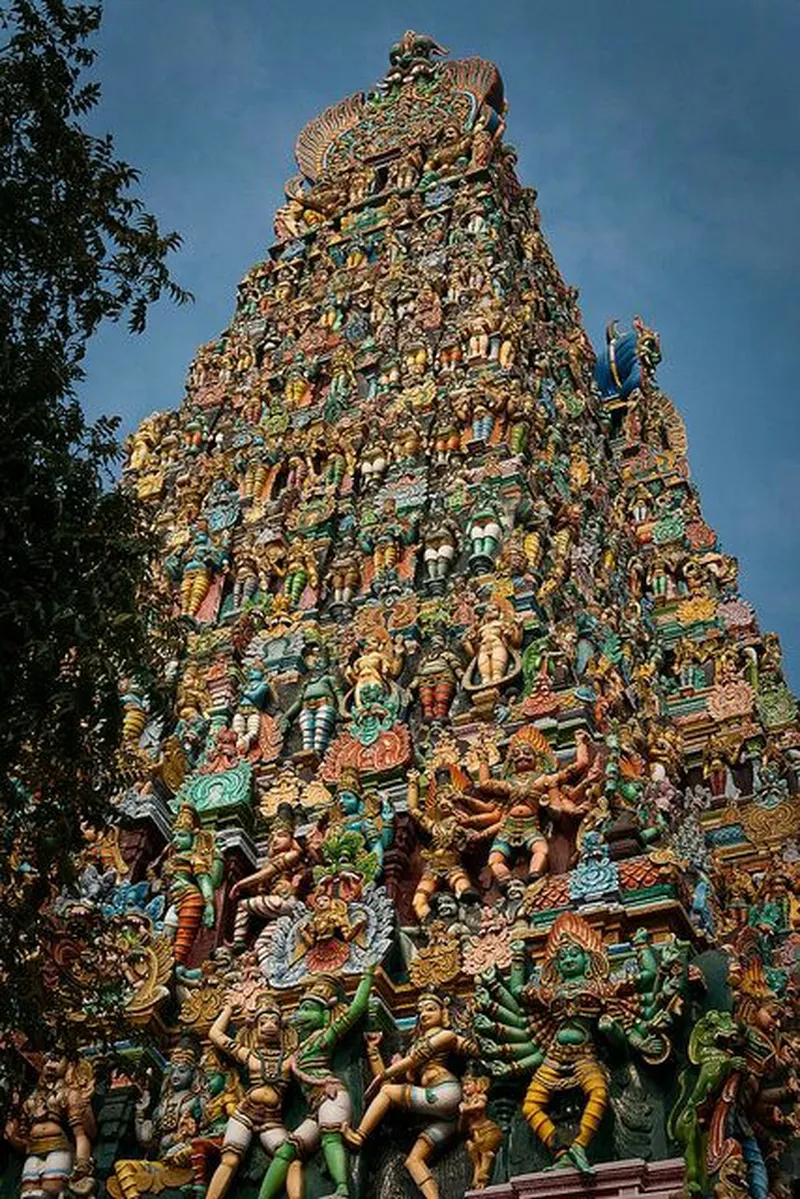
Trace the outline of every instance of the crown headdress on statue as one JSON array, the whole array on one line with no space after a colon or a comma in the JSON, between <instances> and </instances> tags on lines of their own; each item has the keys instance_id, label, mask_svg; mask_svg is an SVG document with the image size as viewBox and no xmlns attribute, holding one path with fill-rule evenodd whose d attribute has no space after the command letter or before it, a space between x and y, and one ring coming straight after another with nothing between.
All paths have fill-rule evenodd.
<instances>
[{"instance_id":1,"label":"crown headdress on statue","mask_svg":"<svg viewBox=\"0 0 800 1199\"><path fill-rule=\"evenodd\" d=\"M196 1042L188 1038L182 1038L170 1054L170 1063L177 1064L196 1065L200 1059L200 1052L199 1047Z\"/></svg>"},{"instance_id":2,"label":"crown headdress on statue","mask_svg":"<svg viewBox=\"0 0 800 1199\"><path fill-rule=\"evenodd\" d=\"M326 974L321 974L315 976L303 992L302 999L311 999L333 1012L339 1006L343 1003L343 992L340 984L334 976Z\"/></svg>"},{"instance_id":3,"label":"crown headdress on statue","mask_svg":"<svg viewBox=\"0 0 800 1199\"><path fill-rule=\"evenodd\" d=\"M200 818L194 806L186 800L180 804L174 823L174 829L192 831L196 829L200 826Z\"/></svg>"},{"instance_id":4,"label":"crown headdress on statue","mask_svg":"<svg viewBox=\"0 0 800 1199\"><path fill-rule=\"evenodd\" d=\"M451 1022L451 1001L450 996L441 993L430 986L427 986L419 993L417 1003L418 1008L422 1001L426 999L434 1001L438 1006L442 1012L441 1023L443 1027L449 1027Z\"/></svg>"},{"instance_id":5,"label":"crown headdress on statue","mask_svg":"<svg viewBox=\"0 0 800 1199\"><path fill-rule=\"evenodd\" d=\"M557 766L557 758L546 737L535 725L526 725L515 732L509 740L508 749L508 756L513 760L524 750L534 755L539 765L546 770L554 770Z\"/></svg>"},{"instance_id":6,"label":"crown headdress on statue","mask_svg":"<svg viewBox=\"0 0 800 1199\"><path fill-rule=\"evenodd\" d=\"M600 934L581 916L573 912L564 912L556 919L547 938L541 975L543 984L550 985L558 981L559 973L555 964L558 952L568 946L579 946L587 956L588 964L586 975L587 980L599 980L607 978L609 971L608 961Z\"/></svg>"}]
</instances>

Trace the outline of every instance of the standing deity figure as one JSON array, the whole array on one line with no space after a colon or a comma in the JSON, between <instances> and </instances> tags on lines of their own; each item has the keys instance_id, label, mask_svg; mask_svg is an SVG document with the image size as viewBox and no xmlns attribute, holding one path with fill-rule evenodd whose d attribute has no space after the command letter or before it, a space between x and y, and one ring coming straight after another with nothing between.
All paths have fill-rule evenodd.
<instances>
[{"instance_id":1,"label":"standing deity figure","mask_svg":"<svg viewBox=\"0 0 800 1199\"><path fill-rule=\"evenodd\" d=\"M427 723L441 723L447 719L463 669L463 663L457 654L448 648L447 639L443 631L435 630L431 635L428 647L422 655L417 665L416 675L408 688L412 691L416 689L422 711L422 718Z\"/></svg>"},{"instance_id":2,"label":"standing deity figure","mask_svg":"<svg viewBox=\"0 0 800 1199\"><path fill-rule=\"evenodd\" d=\"M81 1060L70 1062L67 1058L52 1054L45 1057L34 1092L9 1116L5 1130L7 1140L25 1156L19 1195L33 1199L43 1196L61 1197L69 1186L70 1193L88 1195L94 1192L94 1165L92 1157L92 1143L97 1131L91 1105L94 1088L94 1073L89 1063Z\"/></svg>"},{"instance_id":3,"label":"standing deity figure","mask_svg":"<svg viewBox=\"0 0 800 1199\"><path fill-rule=\"evenodd\" d=\"M536 434L539 430L539 410L536 399L528 393L514 392L508 397L507 408L509 420L507 435L509 448L512 454L521 455L528 449L532 432Z\"/></svg>"},{"instance_id":4,"label":"standing deity figure","mask_svg":"<svg viewBox=\"0 0 800 1199\"><path fill-rule=\"evenodd\" d=\"M495 440L495 431L505 406L505 398L481 388L458 393L454 398L454 409L461 422L466 428L472 441L487 443Z\"/></svg>"},{"instance_id":5,"label":"standing deity figure","mask_svg":"<svg viewBox=\"0 0 800 1199\"><path fill-rule=\"evenodd\" d=\"M320 760L330 744L344 694L340 680L330 664L330 656L325 646L313 644L306 649L304 656L308 671L301 684L299 693L284 715L287 725L297 717L301 735L303 754L315 754Z\"/></svg>"},{"instance_id":6,"label":"standing deity figure","mask_svg":"<svg viewBox=\"0 0 800 1199\"><path fill-rule=\"evenodd\" d=\"M372 430L367 444L363 447L357 468L364 487L380 483L389 465L390 454L386 442L376 431Z\"/></svg>"},{"instance_id":7,"label":"standing deity figure","mask_svg":"<svg viewBox=\"0 0 800 1199\"><path fill-rule=\"evenodd\" d=\"M147 725L148 713L147 697L142 693L140 686L133 680L128 678L120 680L120 700L123 712L122 740L124 745L133 749L137 747Z\"/></svg>"},{"instance_id":8,"label":"standing deity figure","mask_svg":"<svg viewBox=\"0 0 800 1199\"><path fill-rule=\"evenodd\" d=\"M507 767L511 773L511 778L493 779L486 761L481 762L479 779L467 801L474 810L483 815L495 817L492 829L495 835L489 853L489 865L496 882L504 889L508 887L516 859L521 856L527 857L529 883L539 878L550 868L550 847L542 825L547 818L577 821L589 810L584 788L593 757L588 734L579 729L576 734L577 751L575 762L559 770L557 760L543 734L533 726L526 726L513 735L509 744ZM571 788L563 786L571 779L583 776L583 783Z\"/></svg>"},{"instance_id":9,"label":"standing deity figure","mask_svg":"<svg viewBox=\"0 0 800 1199\"><path fill-rule=\"evenodd\" d=\"M363 841L365 850L374 856L376 864L375 880L382 875L385 852L394 841L395 809L389 796L384 793L365 793L358 769L354 767L344 767L338 781L334 808L327 823L331 826L359 834Z\"/></svg>"},{"instance_id":10,"label":"standing deity figure","mask_svg":"<svg viewBox=\"0 0 800 1199\"><path fill-rule=\"evenodd\" d=\"M325 416L327 421L334 421L346 413L349 405L357 394L358 380L353 367L354 357L352 349L346 344L342 344L334 352L331 359L331 377L325 405Z\"/></svg>"},{"instance_id":11,"label":"standing deity figure","mask_svg":"<svg viewBox=\"0 0 800 1199\"><path fill-rule=\"evenodd\" d=\"M357 549L354 536L347 534L339 551L331 562L328 571L332 593L331 608L343 609L350 605L361 586L360 556Z\"/></svg>"},{"instance_id":12,"label":"standing deity figure","mask_svg":"<svg viewBox=\"0 0 800 1199\"><path fill-rule=\"evenodd\" d=\"M462 362L463 358L462 346L456 331L452 330L443 332L437 351L437 361L440 373L446 375L454 375Z\"/></svg>"},{"instance_id":13,"label":"standing deity figure","mask_svg":"<svg viewBox=\"0 0 800 1199\"><path fill-rule=\"evenodd\" d=\"M417 315L420 329L427 331L439 329L442 321L442 305L440 295L431 283L424 283L418 294L417 305Z\"/></svg>"},{"instance_id":14,"label":"standing deity figure","mask_svg":"<svg viewBox=\"0 0 800 1199\"><path fill-rule=\"evenodd\" d=\"M534 1072L523 1102L523 1114L534 1134L548 1149L557 1153L556 1166L574 1167L588 1176L594 1172L586 1152L608 1106L609 1087L607 1070L598 1057L597 1042L601 1035L621 1049L628 1043L624 1025L617 1020L615 1012L623 1010L627 996L635 1007L636 981L611 984L609 965L599 934L575 913L564 913L557 918L548 936L539 982L525 985L524 951L517 946L508 985L501 982L494 968L483 975L478 997L480 1011L474 1022L484 1060L489 1059L493 1073L501 1075ZM584 1100L577 1133L570 1145L557 1151L557 1128L548 1111L554 1094L568 1091L582 1091ZM657 1036L643 1042L646 1049L662 1050L663 1039Z\"/></svg>"},{"instance_id":15,"label":"standing deity figure","mask_svg":"<svg viewBox=\"0 0 800 1199\"><path fill-rule=\"evenodd\" d=\"M173 1050L162 1082L159 1098L149 1114L151 1096L148 1087L142 1091L136 1105L134 1121L137 1140L144 1150L156 1154L156 1160L119 1160L115 1162L113 1176L108 1179L106 1187L113 1199L139 1199L140 1195L150 1192L156 1193L168 1187L188 1186L192 1182L191 1142L197 1133L203 1112L204 1081L196 1045L186 1041Z\"/></svg>"},{"instance_id":16,"label":"standing deity figure","mask_svg":"<svg viewBox=\"0 0 800 1199\"><path fill-rule=\"evenodd\" d=\"M299 1040L298 1046L289 1059L289 1075L297 1084L307 1104L308 1114L291 1133L289 1140L279 1147L261 1185L258 1199L274 1199L281 1194L293 1163L308 1160L321 1147L327 1169L334 1186L333 1195L348 1197L350 1193L343 1130L352 1120L352 1101L345 1085L332 1069L332 1058L337 1045L366 1014L375 968L368 967L349 1006L345 1006L338 980L321 974L306 988L291 1019Z\"/></svg>"},{"instance_id":17,"label":"standing deity figure","mask_svg":"<svg viewBox=\"0 0 800 1199\"><path fill-rule=\"evenodd\" d=\"M505 371L510 371L515 363L520 336L524 328L524 324L520 315L512 309L505 314L499 327L498 348L497 358L499 367Z\"/></svg>"},{"instance_id":18,"label":"standing deity figure","mask_svg":"<svg viewBox=\"0 0 800 1199\"><path fill-rule=\"evenodd\" d=\"M176 974L181 981L196 981L201 975L201 969L190 969L186 964L200 927L213 928L215 919L214 896L221 880L222 860L216 849L214 833L201 828L199 816L191 804L183 803L180 807L173 826L173 836L165 851L162 871L168 882L169 907L165 917L165 931L172 940Z\"/></svg>"},{"instance_id":19,"label":"standing deity figure","mask_svg":"<svg viewBox=\"0 0 800 1199\"><path fill-rule=\"evenodd\" d=\"M398 579L397 569L405 548L415 541L417 530L417 522L400 516L397 510L396 502L392 497L384 500L380 515L375 525L361 533L360 541L362 549L371 553L373 566L373 586L379 588L387 584L396 583Z\"/></svg>"},{"instance_id":20,"label":"standing deity figure","mask_svg":"<svg viewBox=\"0 0 800 1199\"><path fill-rule=\"evenodd\" d=\"M455 522L442 511L438 509L431 512L423 534L423 557L428 588L434 594L441 593L444 589L445 581L452 570L458 555L458 546L460 538L460 532Z\"/></svg>"},{"instance_id":21,"label":"standing deity figure","mask_svg":"<svg viewBox=\"0 0 800 1199\"><path fill-rule=\"evenodd\" d=\"M366 1032L367 1058L373 1077L365 1096L369 1104L357 1128L345 1128L344 1137L351 1148L358 1150L392 1110L422 1117L424 1123L405 1162L405 1167L424 1199L438 1199L439 1191L430 1169L431 1158L457 1135L459 1124L459 1111L462 1100L462 1083L451 1067L452 1057L477 1057L478 1045L450 1028L449 1003L432 991L423 991L418 1000L415 1032L407 1053L386 1066L380 1052L381 1032Z\"/></svg>"},{"instance_id":22,"label":"standing deity figure","mask_svg":"<svg viewBox=\"0 0 800 1199\"><path fill-rule=\"evenodd\" d=\"M237 737L236 748L240 754L246 755L258 745L263 715L271 701L276 702L276 694L262 663L255 663L248 668L240 695L238 708L232 719L232 728Z\"/></svg>"},{"instance_id":23,"label":"standing deity figure","mask_svg":"<svg viewBox=\"0 0 800 1199\"><path fill-rule=\"evenodd\" d=\"M467 1074L462 1080L462 1100L459 1108L460 1124L466 1135L466 1146L473 1168L472 1189L481 1190L490 1184L495 1158L504 1138L503 1131L487 1114L490 1079L486 1076Z\"/></svg>"},{"instance_id":24,"label":"standing deity figure","mask_svg":"<svg viewBox=\"0 0 800 1199\"><path fill-rule=\"evenodd\" d=\"M332 492L337 493L345 480L352 477L355 460L352 442L347 434L325 429L317 435L314 446L317 463L317 474L321 476L323 482Z\"/></svg>"},{"instance_id":25,"label":"standing deity figure","mask_svg":"<svg viewBox=\"0 0 800 1199\"><path fill-rule=\"evenodd\" d=\"M500 301L492 296L484 296L476 307L472 308L465 320L465 335L467 343L467 359L474 361L486 361L496 357L499 331L503 320L503 307Z\"/></svg>"},{"instance_id":26,"label":"standing deity figure","mask_svg":"<svg viewBox=\"0 0 800 1199\"><path fill-rule=\"evenodd\" d=\"M465 689L472 692L485 688L495 688L512 680L522 670L519 649L522 639L522 631L508 601L496 600L488 604L477 626L465 639L465 643L472 656L464 676Z\"/></svg>"},{"instance_id":27,"label":"standing deity figure","mask_svg":"<svg viewBox=\"0 0 800 1199\"><path fill-rule=\"evenodd\" d=\"M260 589L263 593L268 589L264 572L262 571L261 555L254 549L235 553L233 565L232 611L238 612L255 598Z\"/></svg>"},{"instance_id":28,"label":"standing deity figure","mask_svg":"<svg viewBox=\"0 0 800 1199\"><path fill-rule=\"evenodd\" d=\"M467 529L467 533L470 545L470 568L473 573L484 573L491 569L499 551L503 536L502 520L492 500L488 500L477 504L470 518Z\"/></svg>"},{"instance_id":29,"label":"standing deity figure","mask_svg":"<svg viewBox=\"0 0 800 1199\"><path fill-rule=\"evenodd\" d=\"M420 924L430 915L432 897L441 890L448 889L458 901L476 901L479 893L468 875L462 861L463 852L471 841L479 839L490 831L495 817L469 811L458 783L467 784L469 780L455 768L445 767L437 770L434 778L427 783L425 799L421 800L420 774L415 768L408 771L408 811L428 840L421 852L423 869L412 900L412 907Z\"/></svg>"},{"instance_id":30,"label":"standing deity figure","mask_svg":"<svg viewBox=\"0 0 800 1199\"><path fill-rule=\"evenodd\" d=\"M227 1032L234 1013L232 1003L226 1003L210 1030L209 1039L218 1050L232 1058L247 1071L248 1086L245 1094L227 1121L222 1144L221 1159L208 1188L205 1199L223 1199L228 1190L253 1139L256 1135L268 1157L274 1159L276 1152L287 1143L289 1135L283 1121L282 1109L289 1078L289 1056L285 1047L285 1032L279 1007L266 999L258 1008L252 1026L241 1028L233 1038ZM303 1199L302 1164L295 1160L288 1167L285 1186L288 1199Z\"/></svg>"},{"instance_id":31,"label":"standing deity figure","mask_svg":"<svg viewBox=\"0 0 800 1199\"><path fill-rule=\"evenodd\" d=\"M348 679L352 684L352 706L355 711L367 708L374 703L385 702L397 693L399 689L395 680L401 675L406 647L401 637L393 641L385 629L374 629L368 635L359 654L345 672Z\"/></svg>"},{"instance_id":32,"label":"standing deity figure","mask_svg":"<svg viewBox=\"0 0 800 1199\"><path fill-rule=\"evenodd\" d=\"M307 362L304 354L298 350L292 365L286 373L284 391L284 399L288 410L306 407L313 403L314 393L314 381L318 369L313 365Z\"/></svg>"},{"instance_id":33,"label":"standing deity figure","mask_svg":"<svg viewBox=\"0 0 800 1199\"><path fill-rule=\"evenodd\" d=\"M293 607L298 607L307 585L316 590L319 580L316 556L312 548L304 543L303 539L298 539L289 546L284 564L283 592L289 599Z\"/></svg>"},{"instance_id":34,"label":"standing deity figure","mask_svg":"<svg viewBox=\"0 0 800 1199\"><path fill-rule=\"evenodd\" d=\"M436 466L446 466L450 461L460 450L461 441L456 418L451 405L442 399L437 406L433 436L433 461Z\"/></svg>"},{"instance_id":35,"label":"standing deity figure","mask_svg":"<svg viewBox=\"0 0 800 1199\"><path fill-rule=\"evenodd\" d=\"M303 872L303 851L294 834L295 824L291 805L284 803L279 805L270 833L265 864L253 873L237 881L230 889L229 897L236 905L233 939L233 952L243 952L247 946L250 921L253 916L266 923L266 927L256 939L255 948L259 962L268 954L270 947L269 925L280 916L292 913L298 906L297 895Z\"/></svg>"},{"instance_id":36,"label":"standing deity figure","mask_svg":"<svg viewBox=\"0 0 800 1199\"><path fill-rule=\"evenodd\" d=\"M195 617L211 588L214 575L227 569L229 560L227 552L218 550L212 542L207 521L201 518L196 525L188 546L168 558L166 564L167 573L171 579L179 584L179 596L181 616Z\"/></svg>"}]
</instances>

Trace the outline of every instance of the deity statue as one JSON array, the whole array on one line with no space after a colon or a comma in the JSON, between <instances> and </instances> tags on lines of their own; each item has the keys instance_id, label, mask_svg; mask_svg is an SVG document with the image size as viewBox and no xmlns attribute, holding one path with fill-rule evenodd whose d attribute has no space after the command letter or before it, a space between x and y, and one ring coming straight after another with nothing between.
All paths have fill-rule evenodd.
<instances>
[{"instance_id":1,"label":"deity statue","mask_svg":"<svg viewBox=\"0 0 800 1199\"><path fill-rule=\"evenodd\" d=\"M592 757L591 741L581 729L576 732L576 760L561 770L547 741L538 729L528 725L514 734L509 744L507 763L512 778L494 779L486 762L481 762L479 779L467 797L467 804L484 818L495 835L490 851L489 866L498 884L505 889L512 876L512 868L518 855L527 856L529 882L535 881L549 869L551 856L550 847L542 826L544 819L579 819L589 810L585 793ZM582 781L569 789L563 785L576 778Z\"/></svg>"},{"instance_id":2,"label":"deity statue","mask_svg":"<svg viewBox=\"0 0 800 1199\"><path fill-rule=\"evenodd\" d=\"M235 1111L242 1097L242 1086L233 1067L226 1064L212 1043L206 1050L201 1061L201 1069L204 1079L204 1089L201 1120L197 1135L192 1137L190 1144L190 1153L194 1193L198 1198L206 1196L210 1180L220 1160L227 1123Z\"/></svg>"},{"instance_id":3,"label":"deity statue","mask_svg":"<svg viewBox=\"0 0 800 1199\"><path fill-rule=\"evenodd\" d=\"M369 439L362 449L358 466L359 475L365 487L380 483L389 465L390 455L386 442L377 429L371 429L369 433Z\"/></svg>"},{"instance_id":4,"label":"deity statue","mask_svg":"<svg viewBox=\"0 0 800 1199\"><path fill-rule=\"evenodd\" d=\"M137 1199L143 1193L157 1193L166 1187L187 1185L192 1182L191 1141L197 1134L202 1116L204 1096L204 1083L197 1044L187 1038L173 1050L163 1079L159 1096L152 1110L149 1085L141 1091L135 1110L135 1128L137 1140L144 1149L157 1155L155 1160L116 1160L113 1174L108 1180L107 1188L113 1199Z\"/></svg>"},{"instance_id":5,"label":"deity statue","mask_svg":"<svg viewBox=\"0 0 800 1199\"><path fill-rule=\"evenodd\" d=\"M329 572L332 595L331 602L331 609L344 610L349 606L360 589L361 583L361 575L360 556L357 549L354 536L350 535L343 541L341 550L333 559L329 566Z\"/></svg>"},{"instance_id":6,"label":"deity statue","mask_svg":"<svg viewBox=\"0 0 800 1199\"><path fill-rule=\"evenodd\" d=\"M337 784L334 809L329 816L329 825L335 829L342 828L361 837L365 851L375 859L375 879L381 878L385 852L392 845L395 822L395 808L387 794L365 793L358 768L346 767L342 770Z\"/></svg>"},{"instance_id":7,"label":"deity statue","mask_svg":"<svg viewBox=\"0 0 800 1199\"><path fill-rule=\"evenodd\" d=\"M329 653L325 646L313 642L304 650L307 672L303 680L297 697L283 715L288 726L297 716L302 740L302 750L304 754L312 754L321 760L331 740L344 695L343 687L336 673L331 667Z\"/></svg>"},{"instance_id":8,"label":"deity statue","mask_svg":"<svg viewBox=\"0 0 800 1199\"><path fill-rule=\"evenodd\" d=\"M490 1184L492 1171L496 1155L503 1141L503 1131L487 1114L488 1093L491 1080L485 1076L466 1074L462 1079L462 1098L459 1108L461 1130L465 1131L467 1150L473 1167L472 1188L477 1190L485 1188Z\"/></svg>"},{"instance_id":9,"label":"deity statue","mask_svg":"<svg viewBox=\"0 0 800 1199\"><path fill-rule=\"evenodd\" d=\"M458 548L460 537L460 530L453 520L442 512L434 510L426 523L423 534L423 558L428 588L432 594L439 594L444 590L446 579L452 570L458 555Z\"/></svg>"},{"instance_id":10,"label":"deity statue","mask_svg":"<svg viewBox=\"0 0 800 1199\"><path fill-rule=\"evenodd\" d=\"M284 551L282 543L275 542L264 546L257 545L249 552L236 552L232 564L233 585L232 592L232 610L237 612L253 601L260 592L263 597L270 593L272 583L280 576Z\"/></svg>"},{"instance_id":11,"label":"deity statue","mask_svg":"<svg viewBox=\"0 0 800 1199\"><path fill-rule=\"evenodd\" d=\"M305 544L302 538L297 538L288 548L283 566L284 577L282 590L294 607L299 606L307 586L315 590L318 586L319 578L316 556L312 547Z\"/></svg>"},{"instance_id":12,"label":"deity statue","mask_svg":"<svg viewBox=\"0 0 800 1199\"><path fill-rule=\"evenodd\" d=\"M431 899L437 891L448 887L459 901L475 902L478 898L478 891L470 879L463 864L462 855L469 842L488 835L494 819L481 813L470 812L459 784L466 785L468 778L455 766L439 768L426 786L425 797L421 802L420 774L415 768L408 771L408 808L412 817L426 835L428 843L422 850L423 869L412 900L413 910L421 924L431 911Z\"/></svg>"},{"instance_id":13,"label":"deity statue","mask_svg":"<svg viewBox=\"0 0 800 1199\"><path fill-rule=\"evenodd\" d=\"M406 547L411 545L416 540L417 522L400 516L394 498L386 498L383 503L380 515L374 525L362 531L359 540L362 548L371 554L373 567L372 587L380 589L388 585L397 584L398 578L397 569Z\"/></svg>"},{"instance_id":14,"label":"deity statue","mask_svg":"<svg viewBox=\"0 0 800 1199\"><path fill-rule=\"evenodd\" d=\"M352 706L357 711L377 702L384 702L396 696L399 690L396 681L402 670L405 654L405 646L401 638L393 640L385 630L376 629L369 634L355 659L345 672L352 685Z\"/></svg>"},{"instance_id":15,"label":"deity statue","mask_svg":"<svg viewBox=\"0 0 800 1199\"><path fill-rule=\"evenodd\" d=\"M95 1086L94 1073L90 1064L83 1060L71 1060L52 1053L44 1058L34 1092L23 1102L11 1111L4 1131L8 1141L24 1155L20 1196L59 1195L69 1192L76 1195L91 1195L95 1189L92 1147L97 1131L92 1108L92 1098Z\"/></svg>"},{"instance_id":16,"label":"deity statue","mask_svg":"<svg viewBox=\"0 0 800 1199\"><path fill-rule=\"evenodd\" d=\"M236 749L241 755L246 756L259 747L259 743L263 739L264 725L267 721L274 726L275 722L265 714L269 703L277 704L277 696L263 664L255 661L247 670L236 713L234 714L231 727L237 736Z\"/></svg>"},{"instance_id":17,"label":"deity statue","mask_svg":"<svg viewBox=\"0 0 800 1199\"><path fill-rule=\"evenodd\" d=\"M534 1071L523 1102L523 1115L537 1138L556 1155L556 1165L576 1167L583 1175L594 1173L586 1153L607 1109L609 1093L608 1074L598 1055L599 1037L622 1050L628 1042L627 1031L637 1012L635 981L611 983L608 962L599 934L574 912L558 916L548 936L539 982L524 984L524 956L518 946L508 985L503 983L494 969L484 974L478 996L480 1011L474 1022L484 1061L489 1059L497 1076ZM582 1090L584 1101L578 1131L571 1144L557 1150L558 1131L548 1109L556 1092ZM650 1060L664 1060L666 1039L656 1032L639 1039L640 1049ZM651 1026L659 1025L654 1015Z\"/></svg>"},{"instance_id":18,"label":"deity statue","mask_svg":"<svg viewBox=\"0 0 800 1199\"><path fill-rule=\"evenodd\" d=\"M477 503L471 514L467 529L467 534L470 544L470 568L473 573L483 573L490 570L501 546L503 535L502 519L493 501L487 500Z\"/></svg>"},{"instance_id":19,"label":"deity statue","mask_svg":"<svg viewBox=\"0 0 800 1199\"><path fill-rule=\"evenodd\" d=\"M221 1159L206 1193L206 1199L223 1199L255 1134L270 1160L288 1142L289 1134L283 1122L282 1109L290 1074L290 1059L282 1015L278 1006L265 995L258 1006L250 1026L243 1024L234 1038L227 1031L234 1014L233 1003L227 1001L209 1031L210 1042L221 1052L231 1057L247 1071L248 1090L228 1119L221 1148ZM302 1165L297 1159L288 1165L285 1183L288 1199L303 1199Z\"/></svg>"},{"instance_id":20,"label":"deity statue","mask_svg":"<svg viewBox=\"0 0 800 1199\"><path fill-rule=\"evenodd\" d=\"M423 184L434 180L439 176L455 173L469 165L472 147L472 134L461 130L454 122L445 126L442 130L435 148L429 152L424 164Z\"/></svg>"},{"instance_id":21,"label":"deity statue","mask_svg":"<svg viewBox=\"0 0 800 1199\"><path fill-rule=\"evenodd\" d=\"M337 1196L350 1196L343 1130L352 1120L352 1101L345 1085L332 1070L332 1056L337 1045L366 1013L375 968L370 966L365 973L349 1006L343 1003L339 983L329 976L319 975L304 991L290 1022L298 1035L298 1045L289 1060L289 1075L298 1085L308 1105L308 1115L291 1132L290 1139L279 1147L261 1185L258 1199L274 1199L281 1194L293 1163L309 1159L320 1147Z\"/></svg>"},{"instance_id":22,"label":"deity statue","mask_svg":"<svg viewBox=\"0 0 800 1199\"><path fill-rule=\"evenodd\" d=\"M441 723L447 720L455 695L458 683L463 671L463 664L457 653L449 649L444 631L434 630L431 635L428 649L424 651L417 664L415 677L409 685L409 690L418 694L423 720L427 723Z\"/></svg>"},{"instance_id":23,"label":"deity statue","mask_svg":"<svg viewBox=\"0 0 800 1199\"><path fill-rule=\"evenodd\" d=\"M464 688L472 692L487 688L497 688L512 681L522 671L521 659L518 651L522 641L521 629L507 601L495 600L488 604L476 628L467 635L465 643L472 656L464 676Z\"/></svg>"},{"instance_id":24,"label":"deity statue","mask_svg":"<svg viewBox=\"0 0 800 1199\"><path fill-rule=\"evenodd\" d=\"M176 976L180 981L191 982L201 977L201 970L187 967L189 955L200 927L213 928L215 917L214 899L216 890L221 880L222 860L217 852L213 833L203 829L198 815L191 804L183 803L180 807L173 826L173 836L164 853L162 872L168 881L169 908L165 917L165 932L172 938Z\"/></svg>"},{"instance_id":25,"label":"deity statue","mask_svg":"<svg viewBox=\"0 0 800 1199\"><path fill-rule=\"evenodd\" d=\"M373 1077L365 1096L368 1105L357 1128L345 1127L344 1136L351 1149L359 1150L371 1133L377 1129L389 1112L395 1110L423 1117L426 1122L405 1160L405 1167L421 1194L428 1199L439 1199L439 1189L430 1171L430 1159L457 1135L462 1094L461 1080L449 1064L453 1056L476 1057L478 1052L476 1043L450 1028L449 1003L434 992L424 990L418 1000L415 1034L407 1053L386 1067L380 1053L381 1032L366 1032L367 1057Z\"/></svg>"},{"instance_id":26,"label":"deity statue","mask_svg":"<svg viewBox=\"0 0 800 1199\"><path fill-rule=\"evenodd\" d=\"M249 927L252 915L265 922L267 926L256 939L255 948L259 961L270 952L269 924L280 916L293 913L298 905L297 896L303 872L304 853L294 835L295 823L291 804L281 803L272 823L265 864L253 873L241 879L230 888L229 898L237 903L233 935L233 950L242 953L247 947Z\"/></svg>"},{"instance_id":27,"label":"deity statue","mask_svg":"<svg viewBox=\"0 0 800 1199\"><path fill-rule=\"evenodd\" d=\"M390 182L399 192L405 192L413 190L419 180L423 165L423 157L419 146L413 144L402 156L397 158L390 168Z\"/></svg>"},{"instance_id":28,"label":"deity statue","mask_svg":"<svg viewBox=\"0 0 800 1199\"><path fill-rule=\"evenodd\" d=\"M134 750L139 744L140 739L146 728L148 711L147 699L138 685L132 679L122 679L120 683L120 701L122 705L123 717L122 739L124 744Z\"/></svg>"},{"instance_id":29,"label":"deity statue","mask_svg":"<svg viewBox=\"0 0 800 1199\"><path fill-rule=\"evenodd\" d=\"M167 559L166 566L167 573L171 579L179 584L180 615L195 618L210 589L215 574L227 570L229 563L228 552L216 548L211 539L208 522L201 518L196 524L188 546Z\"/></svg>"}]
</instances>

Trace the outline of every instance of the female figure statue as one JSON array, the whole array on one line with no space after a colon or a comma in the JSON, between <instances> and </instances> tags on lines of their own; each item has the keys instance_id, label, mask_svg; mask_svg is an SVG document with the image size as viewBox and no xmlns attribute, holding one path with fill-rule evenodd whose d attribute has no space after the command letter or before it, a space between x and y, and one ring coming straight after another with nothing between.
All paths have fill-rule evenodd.
<instances>
[{"instance_id":1,"label":"female figure statue","mask_svg":"<svg viewBox=\"0 0 800 1199\"><path fill-rule=\"evenodd\" d=\"M473 654L464 676L463 683L466 690L472 692L509 682L521 672L521 659L518 651L521 644L521 630L508 604L504 606L498 600L488 604L479 625L467 638L467 647Z\"/></svg>"},{"instance_id":2,"label":"female figure statue","mask_svg":"<svg viewBox=\"0 0 800 1199\"><path fill-rule=\"evenodd\" d=\"M438 1199L439 1190L429 1168L432 1155L456 1135L462 1092L461 1081L449 1064L453 1055L474 1056L479 1052L475 1043L451 1030L447 1003L431 990L421 994L418 1001L416 1030L408 1054L386 1067L380 1053L381 1032L366 1033L368 1061L374 1077L365 1097L371 1101L356 1129L344 1128L344 1137L351 1148L358 1149L393 1108L423 1116L427 1121L405 1161L406 1169L425 1199Z\"/></svg>"}]
</instances>

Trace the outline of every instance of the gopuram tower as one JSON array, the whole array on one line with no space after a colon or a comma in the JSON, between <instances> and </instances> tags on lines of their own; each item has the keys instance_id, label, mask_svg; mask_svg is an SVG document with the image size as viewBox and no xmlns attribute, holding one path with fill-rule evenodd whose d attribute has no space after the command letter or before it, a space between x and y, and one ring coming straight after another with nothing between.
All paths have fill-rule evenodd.
<instances>
[{"instance_id":1,"label":"gopuram tower","mask_svg":"<svg viewBox=\"0 0 800 1199\"><path fill-rule=\"evenodd\" d=\"M126 739L139 771L106 837L88 848L79 904L90 905L102 871L113 916L133 928L126 981L129 1022L148 1031L147 1048L129 1044L130 1070L99 1083L88 1045L83 1100L94 1089L95 1132L77 1140L74 1101L65 1134L79 1182L88 1138L98 1191L120 1199L152 1194L295 1199L561 1195L781 1196L792 1174L792 1115L796 1091L800 727L775 634L762 634L690 481L683 421L656 381L660 339L637 317L595 353L541 231L535 193L517 181L499 71L482 59L453 60L429 37L409 32L391 50L389 72L375 91L334 104L302 131L270 251L242 280L230 326L196 355L179 410L151 416L131 439L125 482L147 505L164 544L154 588L170 591L187 631L169 718L152 719L149 698L134 682L125 685ZM43 1072L34 1097L56 1084ZM29 1133L28 1155L45 1152Z\"/></svg>"}]
</instances>

